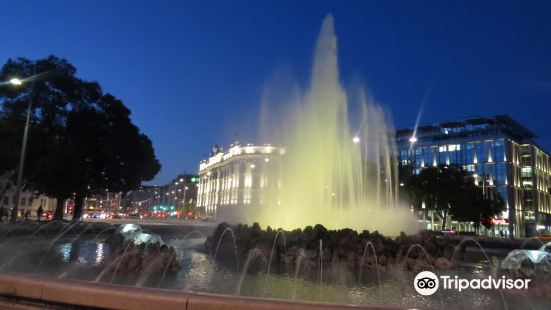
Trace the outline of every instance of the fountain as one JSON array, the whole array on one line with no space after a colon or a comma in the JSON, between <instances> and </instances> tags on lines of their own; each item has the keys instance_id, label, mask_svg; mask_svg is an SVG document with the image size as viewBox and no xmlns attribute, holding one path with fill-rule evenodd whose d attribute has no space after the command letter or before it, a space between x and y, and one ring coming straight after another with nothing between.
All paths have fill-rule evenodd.
<instances>
[{"instance_id":1,"label":"fountain","mask_svg":"<svg viewBox=\"0 0 551 310\"><path fill-rule=\"evenodd\" d=\"M333 17L329 14L324 21L317 41L309 88L293 102L268 102L264 104L265 112L261 122L270 128L261 129L262 139L285 146L286 153L274 164L267 165L268 192L265 204L258 206L241 206L236 218L220 218L221 221L248 223L258 222L267 225L289 229L308 225L321 224L328 228L374 229L389 234L398 234L400 230L412 232L416 225L408 211L398 206L397 162L394 158L395 146L392 126L383 109L375 103L368 101L362 91L358 96L346 92L340 82L337 55L337 40L334 30ZM361 110L358 128L353 130L348 109L353 97L356 97ZM286 106L281 113L272 113L270 104L277 107ZM274 115L286 115L281 119L265 119Z\"/></svg>"},{"instance_id":2,"label":"fountain","mask_svg":"<svg viewBox=\"0 0 551 310\"><path fill-rule=\"evenodd\" d=\"M513 273L531 277L536 275L547 274L551 275L551 242L544 244L539 250L528 250L520 249L511 251L501 263L501 270L505 270Z\"/></svg>"}]
</instances>

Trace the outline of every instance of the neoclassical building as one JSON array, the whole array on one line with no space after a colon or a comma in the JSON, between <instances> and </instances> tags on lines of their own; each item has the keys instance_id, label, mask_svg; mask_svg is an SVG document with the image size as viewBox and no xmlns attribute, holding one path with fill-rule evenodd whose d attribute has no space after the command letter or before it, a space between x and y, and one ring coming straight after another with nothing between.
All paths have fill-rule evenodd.
<instances>
[{"instance_id":1,"label":"neoclassical building","mask_svg":"<svg viewBox=\"0 0 551 310\"><path fill-rule=\"evenodd\" d=\"M275 180L270 179L270 172L275 170L279 157L285 153L285 149L267 144L260 146L250 144L244 145L234 142L227 151L214 145L210 157L200 162L199 171L200 179L197 196L197 208L201 216L216 220L223 213L231 213L241 207L247 205L259 206L263 204L269 188Z\"/></svg>"}]
</instances>

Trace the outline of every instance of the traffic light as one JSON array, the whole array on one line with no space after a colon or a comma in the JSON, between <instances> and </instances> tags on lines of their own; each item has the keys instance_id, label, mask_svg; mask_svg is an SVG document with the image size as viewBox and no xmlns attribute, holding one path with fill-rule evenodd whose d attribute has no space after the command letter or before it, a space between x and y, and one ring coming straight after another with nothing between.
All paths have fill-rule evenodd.
<instances>
[{"instance_id":1,"label":"traffic light","mask_svg":"<svg viewBox=\"0 0 551 310\"><path fill-rule=\"evenodd\" d=\"M199 183L200 179L198 176L189 176L188 178L188 182L195 183Z\"/></svg>"}]
</instances>

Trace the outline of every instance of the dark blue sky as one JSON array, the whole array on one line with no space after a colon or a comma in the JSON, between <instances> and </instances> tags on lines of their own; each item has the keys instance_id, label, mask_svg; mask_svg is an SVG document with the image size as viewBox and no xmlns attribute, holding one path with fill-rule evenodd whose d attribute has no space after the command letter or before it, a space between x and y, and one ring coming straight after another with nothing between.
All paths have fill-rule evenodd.
<instances>
[{"instance_id":1,"label":"dark blue sky","mask_svg":"<svg viewBox=\"0 0 551 310\"><path fill-rule=\"evenodd\" d=\"M207 155L213 143L226 145L237 137L244 143L257 128L256 120L263 86L280 67L292 68L302 86L307 84L316 37L324 15L334 14L343 84L348 85L359 79L365 83L377 101L391 110L396 127L411 127L424 96L430 89L421 123L428 123L479 115L510 114L538 134L544 148L551 151L551 1L207 1L0 1L2 32L0 47L0 62L21 56L33 59L53 54L67 59L77 67L79 77L99 81L103 88L123 100L133 110L133 121L152 139L163 169L153 182L159 184L167 181L181 171L196 172L199 160Z\"/></svg>"}]
</instances>

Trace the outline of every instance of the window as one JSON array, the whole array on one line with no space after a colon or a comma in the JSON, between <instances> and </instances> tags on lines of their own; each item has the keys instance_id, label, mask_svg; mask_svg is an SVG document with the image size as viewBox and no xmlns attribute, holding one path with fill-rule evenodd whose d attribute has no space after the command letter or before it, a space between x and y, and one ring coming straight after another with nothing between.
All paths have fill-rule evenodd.
<instances>
[{"instance_id":1,"label":"window","mask_svg":"<svg viewBox=\"0 0 551 310\"><path fill-rule=\"evenodd\" d=\"M497 185L506 185L506 179L507 177L506 172L506 168L504 163L500 163L496 164L496 175Z\"/></svg>"},{"instance_id":2,"label":"window","mask_svg":"<svg viewBox=\"0 0 551 310\"><path fill-rule=\"evenodd\" d=\"M480 163L486 162L487 160L487 151L484 143L478 143L476 146L477 157L477 161Z\"/></svg>"},{"instance_id":3,"label":"window","mask_svg":"<svg viewBox=\"0 0 551 310\"><path fill-rule=\"evenodd\" d=\"M21 206L24 206L26 203L26 199L25 198L21 198L21 203L20 201Z\"/></svg>"},{"instance_id":4,"label":"window","mask_svg":"<svg viewBox=\"0 0 551 310\"><path fill-rule=\"evenodd\" d=\"M494 151L494 161L498 162L501 161L505 161L505 153L504 140L497 140L496 142L495 140Z\"/></svg>"},{"instance_id":5,"label":"window","mask_svg":"<svg viewBox=\"0 0 551 310\"><path fill-rule=\"evenodd\" d=\"M472 143L467 143L466 146L465 157L467 165L468 164L474 163L475 145Z\"/></svg>"},{"instance_id":6,"label":"window","mask_svg":"<svg viewBox=\"0 0 551 310\"><path fill-rule=\"evenodd\" d=\"M438 161L439 164L447 164L446 160L446 156L445 147L440 147L444 149L444 151L439 152L439 156Z\"/></svg>"}]
</instances>

